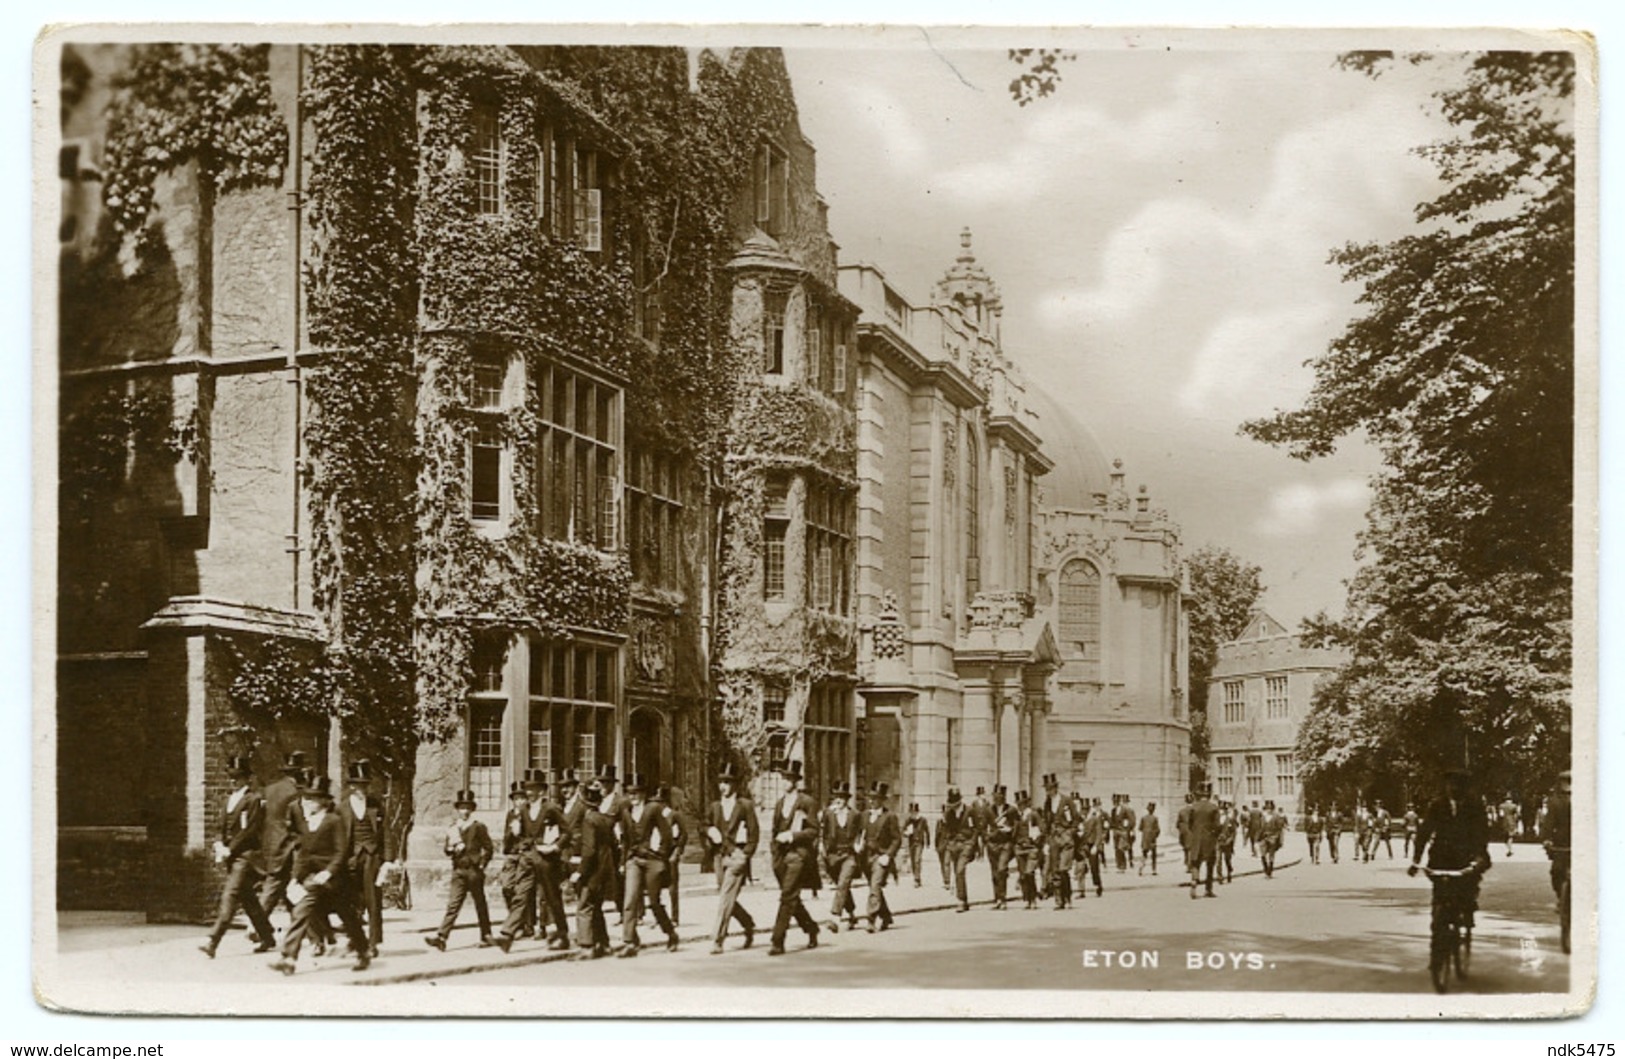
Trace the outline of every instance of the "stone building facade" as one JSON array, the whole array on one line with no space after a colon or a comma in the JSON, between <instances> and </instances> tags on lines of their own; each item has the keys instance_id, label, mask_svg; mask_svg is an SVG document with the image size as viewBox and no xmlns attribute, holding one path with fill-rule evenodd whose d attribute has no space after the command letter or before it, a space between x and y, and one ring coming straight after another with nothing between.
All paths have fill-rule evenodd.
<instances>
[{"instance_id":1,"label":"stone building facade","mask_svg":"<svg viewBox=\"0 0 1625 1059\"><path fill-rule=\"evenodd\" d=\"M1131 503L1120 471L1111 474L1092 437L1069 414L1029 386L1001 340L1002 301L997 287L975 259L968 230L959 255L925 306L915 305L872 265L843 266L841 287L859 306L859 473L858 568L865 776L890 782L903 799L934 809L951 786L1038 790L1044 773L1056 773L1068 788L1103 798L1116 793L1164 801L1184 790L1190 731L1182 702L1187 652L1178 531L1143 495Z\"/></svg>"},{"instance_id":2,"label":"stone building facade","mask_svg":"<svg viewBox=\"0 0 1625 1059\"><path fill-rule=\"evenodd\" d=\"M142 908L155 918L198 916L217 880L206 855L229 755L248 752L268 780L287 751L302 750L334 776L362 756L380 773L393 854L432 887L454 792L469 787L491 821L526 769L637 772L699 801L723 761L742 766L765 804L780 792L774 766L799 759L818 798L837 782L888 781L899 798L935 807L950 784L1036 789L1046 771L1087 794L1172 798L1185 776L1184 640L1177 529L1110 469L1086 430L1028 385L1001 342L1001 298L969 243L924 306L911 303L872 265L840 266L782 56L775 50L280 45L67 46L63 61L57 665L59 906Z\"/></svg>"},{"instance_id":3,"label":"stone building facade","mask_svg":"<svg viewBox=\"0 0 1625 1059\"><path fill-rule=\"evenodd\" d=\"M1301 807L1295 750L1299 728L1309 712L1315 688L1320 679L1348 662L1347 653L1333 648L1312 648L1260 609L1251 616L1244 632L1236 639L1220 645L1208 689L1208 716L1212 735L1208 769L1217 795L1246 805L1271 799L1293 818Z\"/></svg>"}]
</instances>

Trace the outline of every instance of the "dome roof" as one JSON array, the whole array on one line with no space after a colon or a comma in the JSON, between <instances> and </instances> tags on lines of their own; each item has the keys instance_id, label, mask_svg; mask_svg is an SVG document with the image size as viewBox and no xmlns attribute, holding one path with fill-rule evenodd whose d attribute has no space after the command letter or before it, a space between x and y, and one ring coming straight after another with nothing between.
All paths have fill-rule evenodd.
<instances>
[{"instance_id":1,"label":"dome roof","mask_svg":"<svg viewBox=\"0 0 1625 1059\"><path fill-rule=\"evenodd\" d=\"M1099 443L1089 429L1051 396L1051 391L1034 385L1026 393L1026 400L1038 417L1037 431L1042 441L1042 451L1054 461L1054 468L1038 480L1043 492L1045 506L1051 509L1091 509L1097 506L1094 493L1108 493L1110 486L1110 465Z\"/></svg>"}]
</instances>

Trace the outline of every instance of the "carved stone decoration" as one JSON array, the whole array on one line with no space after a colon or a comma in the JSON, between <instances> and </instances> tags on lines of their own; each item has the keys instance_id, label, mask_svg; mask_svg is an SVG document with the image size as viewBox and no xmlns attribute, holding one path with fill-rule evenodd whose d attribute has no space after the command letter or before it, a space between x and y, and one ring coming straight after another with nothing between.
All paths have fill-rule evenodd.
<instances>
[{"instance_id":1,"label":"carved stone decoration","mask_svg":"<svg viewBox=\"0 0 1625 1059\"><path fill-rule=\"evenodd\" d=\"M670 655L669 634L664 621L653 617L639 616L634 618L632 632L632 656L638 679L653 683L664 683Z\"/></svg>"},{"instance_id":2,"label":"carved stone decoration","mask_svg":"<svg viewBox=\"0 0 1625 1059\"><path fill-rule=\"evenodd\" d=\"M1060 558L1070 552L1080 552L1086 556L1100 560L1107 568L1115 568L1115 539L1111 537L1101 537L1090 531L1069 530L1063 535L1052 530L1045 533L1043 544L1044 561L1046 566L1053 567Z\"/></svg>"},{"instance_id":3,"label":"carved stone decoration","mask_svg":"<svg viewBox=\"0 0 1625 1059\"><path fill-rule=\"evenodd\" d=\"M873 649L875 658L882 660L897 659L903 657L907 631L901 619L897 597L893 591L887 590L883 593L880 612L873 631Z\"/></svg>"},{"instance_id":4,"label":"carved stone decoration","mask_svg":"<svg viewBox=\"0 0 1625 1059\"><path fill-rule=\"evenodd\" d=\"M977 594L970 605L972 628L1020 628L1034 612L1034 599L1029 593L1007 592L983 592Z\"/></svg>"},{"instance_id":5,"label":"carved stone decoration","mask_svg":"<svg viewBox=\"0 0 1625 1059\"><path fill-rule=\"evenodd\" d=\"M945 422L943 429L943 476L944 484L949 490L953 489L956 480L957 456L957 432L954 422Z\"/></svg>"},{"instance_id":6,"label":"carved stone decoration","mask_svg":"<svg viewBox=\"0 0 1625 1059\"><path fill-rule=\"evenodd\" d=\"M1016 468L1007 464L1003 469L1004 475L1004 510L1006 523L1013 525L1016 521L1016 512L1018 493L1018 476Z\"/></svg>"}]
</instances>

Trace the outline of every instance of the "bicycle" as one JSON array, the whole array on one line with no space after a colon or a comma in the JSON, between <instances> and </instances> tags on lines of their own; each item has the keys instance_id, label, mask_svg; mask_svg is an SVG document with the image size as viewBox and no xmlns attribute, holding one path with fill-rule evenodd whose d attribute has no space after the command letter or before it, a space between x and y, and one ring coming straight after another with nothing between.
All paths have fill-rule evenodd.
<instances>
[{"instance_id":1,"label":"bicycle","mask_svg":"<svg viewBox=\"0 0 1625 1059\"><path fill-rule=\"evenodd\" d=\"M1544 844L1548 856L1553 862L1553 886L1557 893L1560 919L1560 942L1563 953L1569 954L1571 950L1571 896L1570 859L1571 847L1560 847L1548 842Z\"/></svg>"},{"instance_id":2,"label":"bicycle","mask_svg":"<svg viewBox=\"0 0 1625 1059\"><path fill-rule=\"evenodd\" d=\"M1447 991L1449 976L1452 969L1459 980L1466 981L1470 964L1472 933L1472 900L1479 871L1475 865L1454 870L1422 868L1434 885L1429 971L1436 991L1441 994Z\"/></svg>"}]
</instances>

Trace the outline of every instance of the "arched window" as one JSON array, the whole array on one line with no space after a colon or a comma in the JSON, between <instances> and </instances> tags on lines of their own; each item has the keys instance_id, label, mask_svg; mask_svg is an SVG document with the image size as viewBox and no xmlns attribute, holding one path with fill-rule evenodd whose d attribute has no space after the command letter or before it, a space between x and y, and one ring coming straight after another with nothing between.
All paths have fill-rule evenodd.
<instances>
[{"instance_id":1,"label":"arched window","mask_svg":"<svg viewBox=\"0 0 1625 1059\"><path fill-rule=\"evenodd\" d=\"M1062 651L1068 658L1081 660L1089 664L1091 679L1101 658L1100 575L1094 565L1084 560L1076 559L1066 563L1061 572L1059 598L1059 629Z\"/></svg>"}]
</instances>

